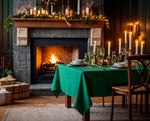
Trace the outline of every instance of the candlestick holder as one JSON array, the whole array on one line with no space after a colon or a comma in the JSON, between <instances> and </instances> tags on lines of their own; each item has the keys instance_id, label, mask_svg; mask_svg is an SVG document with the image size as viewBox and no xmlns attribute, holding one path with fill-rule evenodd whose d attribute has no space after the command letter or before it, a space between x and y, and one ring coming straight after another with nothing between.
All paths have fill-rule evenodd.
<instances>
[{"instance_id":1,"label":"candlestick holder","mask_svg":"<svg viewBox=\"0 0 150 121\"><path fill-rule=\"evenodd\" d=\"M111 58L110 54L106 57L107 63L108 66L112 65L111 60Z\"/></svg>"}]
</instances>

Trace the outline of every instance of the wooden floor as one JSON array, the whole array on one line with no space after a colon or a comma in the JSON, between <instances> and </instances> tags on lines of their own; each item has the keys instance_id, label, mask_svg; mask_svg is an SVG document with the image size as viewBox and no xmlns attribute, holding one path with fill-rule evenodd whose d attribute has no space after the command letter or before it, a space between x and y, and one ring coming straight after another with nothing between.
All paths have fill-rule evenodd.
<instances>
[{"instance_id":1,"label":"wooden floor","mask_svg":"<svg viewBox=\"0 0 150 121\"><path fill-rule=\"evenodd\" d=\"M10 105L0 106L0 121L1 121L5 113L6 109L16 107L41 107L45 105L43 104L49 104L47 103L56 104L60 104L65 102L65 100L64 96L60 96L57 98L54 96L34 96L32 97L31 97L27 99L22 100L18 100L12 101L14 102ZM92 97L92 102L95 103L102 103L102 98L100 97L94 97L93 99ZM122 101L122 97L120 96L115 96L115 103L121 103ZM107 97L105 97L105 103L111 103L111 96ZM135 96L133 96L133 103L135 103ZM73 104L74 100L74 98L72 101ZM138 97L139 99L140 101L140 96Z\"/></svg>"}]
</instances>

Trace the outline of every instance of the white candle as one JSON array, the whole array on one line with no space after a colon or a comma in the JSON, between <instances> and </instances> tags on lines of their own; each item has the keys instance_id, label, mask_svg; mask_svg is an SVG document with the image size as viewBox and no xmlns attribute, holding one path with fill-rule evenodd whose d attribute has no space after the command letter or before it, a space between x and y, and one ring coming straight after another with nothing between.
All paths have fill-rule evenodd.
<instances>
[{"instance_id":1,"label":"white candle","mask_svg":"<svg viewBox=\"0 0 150 121\"><path fill-rule=\"evenodd\" d=\"M86 10L86 15L90 14L89 13L89 7L87 5Z\"/></svg>"},{"instance_id":2,"label":"white candle","mask_svg":"<svg viewBox=\"0 0 150 121\"><path fill-rule=\"evenodd\" d=\"M135 43L135 50L136 48L135 53L137 56L138 54L138 40L136 38Z\"/></svg>"},{"instance_id":3,"label":"white candle","mask_svg":"<svg viewBox=\"0 0 150 121\"><path fill-rule=\"evenodd\" d=\"M143 49L144 41L141 41L141 56L143 53Z\"/></svg>"},{"instance_id":4,"label":"white candle","mask_svg":"<svg viewBox=\"0 0 150 121\"><path fill-rule=\"evenodd\" d=\"M51 5L51 15L53 15L53 5Z\"/></svg>"},{"instance_id":5,"label":"white candle","mask_svg":"<svg viewBox=\"0 0 150 121\"><path fill-rule=\"evenodd\" d=\"M121 38L119 38L119 55L121 52Z\"/></svg>"},{"instance_id":6,"label":"white candle","mask_svg":"<svg viewBox=\"0 0 150 121\"><path fill-rule=\"evenodd\" d=\"M129 50L133 49L132 48L132 32L130 32L129 35Z\"/></svg>"},{"instance_id":7,"label":"white candle","mask_svg":"<svg viewBox=\"0 0 150 121\"><path fill-rule=\"evenodd\" d=\"M80 0L78 0L77 12L77 14L80 14Z\"/></svg>"},{"instance_id":8,"label":"white candle","mask_svg":"<svg viewBox=\"0 0 150 121\"><path fill-rule=\"evenodd\" d=\"M125 45L127 42L127 31L125 31Z\"/></svg>"},{"instance_id":9,"label":"white candle","mask_svg":"<svg viewBox=\"0 0 150 121\"><path fill-rule=\"evenodd\" d=\"M111 42L109 40L108 45L108 56L110 56L110 52L111 46Z\"/></svg>"},{"instance_id":10,"label":"white candle","mask_svg":"<svg viewBox=\"0 0 150 121\"><path fill-rule=\"evenodd\" d=\"M31 8L30 10L30 15L34 14L33 13L33 10Z\"/></svg>"},{"instance_id":11,"label":"white candle","mask_svg":"<svg viewBox=\"0 0 150 121\"><path fill-rule=\"evenodd\" d=\"M96 47L96 41L94 41L93 48L93 53L95 53Z\"/></svg>"},{"instance_id":12,"label":"white candle","mask_svg":"<svg viewBox=\"0 0 150 121\"><path fill-rule=\"evenodd\" d=\"M69 14L69 12L67 8L66 7L65 14L66 15L68 16Z\"/></svg>"}]
</instances>

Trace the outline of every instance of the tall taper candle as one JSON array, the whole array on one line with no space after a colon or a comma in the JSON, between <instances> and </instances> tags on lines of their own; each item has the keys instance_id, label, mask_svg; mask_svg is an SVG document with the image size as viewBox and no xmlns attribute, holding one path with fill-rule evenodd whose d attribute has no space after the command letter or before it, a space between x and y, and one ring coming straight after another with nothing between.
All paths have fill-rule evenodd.
<instances>
[{"instance_id":1,"label":"tall taper candle","mask_svg":"<svg viewBox=\"0 0 150 121\"><path fill-rule=\"evenodd\" d=\"M121 52L121 38L119 38L119 55Z\"/></svg>"},{"instance_id":2,"label":"tall taper candle","mask_svg":"<svg viewBox=\"0 0 150 121\"><path fill-rule=\"evenodd\" d=\"M135 54L138 55L138 40L136 38L135 43Z\"/></svg>"},{"instance_id":3,"label":"tall taper candle","mask_svg":"<svg viewBox=\"0 0 150 121\"><path fill-rule=\"evenodd\" d=\"M77 10L77 14L80 14L80 0L78 0Z\"/></svg>"},{"instance_id":4,"label":"tall taper candle","mask_svg":"<svg viewBox=\"0 0 150 121\"><path fill-rule=\"evenodd\" d=\"M108 41L108 56L110 56L111 43L112 42Z\"/></svg>"},{"instance_id":5,"label":"tall taper candle","mask_svg":"<svg viewBox=\"0 0 150 121\"><path fill-rule=\"evenodd\" d=\"M125 43L127 43L127 31L125 31Z\"/></svg>"},{"instance_id":6,"label":"tall taper candle","mask_svg":"<svg viewBox=\"0 0 150 121\"><path fill-rule=\"evenodd\" d=\"M129 35L129 50L133 49L132 48L132 32L130 32Z\"/></svg>"},{"instance_id":7,"label":"tall taper candle","mask_svg":"<svg viewBox=\"0 0 150 121\"><path fill-rule=\"evenodd\" d=\"M95 53L96 47L96 41L94 41L93 48L93 53Z\"/></svg>"},{"instance_id":8,"label":"tall taper candle","mask_svg":"<svg viewBox=\"0 0 150 121\"><path fill-rule=\"evenodd\" d=\"M144 41L141 41L141 54L140 52L141 56L143 53L143 49Z\"/></svg>"}]
</instances>

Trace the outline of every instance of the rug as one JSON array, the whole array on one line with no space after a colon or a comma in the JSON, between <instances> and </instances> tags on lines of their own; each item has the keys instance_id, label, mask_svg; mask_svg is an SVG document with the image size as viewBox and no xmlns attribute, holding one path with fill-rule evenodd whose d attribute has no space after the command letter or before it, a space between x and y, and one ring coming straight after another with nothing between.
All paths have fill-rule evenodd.
<instances>
[{"instance_id":1,"label":"rug","mask_svg":"<svg viewBox=\"0 0 150 121\"><path fill-rule=\"evenodd\" d=\"M66 109L64 104L49 104L43 105L41 103L41 107L29 107L15 108L11 108L7 109L7 110L4 117L2 121L82 121L82 117L75 108L70 108ZM106 103L104 107L102 107L102 104L93 104L92 108L91 106L90 120L93 121L109 121L110 119L111 105ZM126 108L122 108L120 104L118 105L116 105L114 109L114 120L117 121L127 121L128 119L128 110L126 106ZM139 110L138 112L135 112L133 109L133 120L136 121L150 121L150 114L139 114Z\"/></svg>"}]
</instances>

